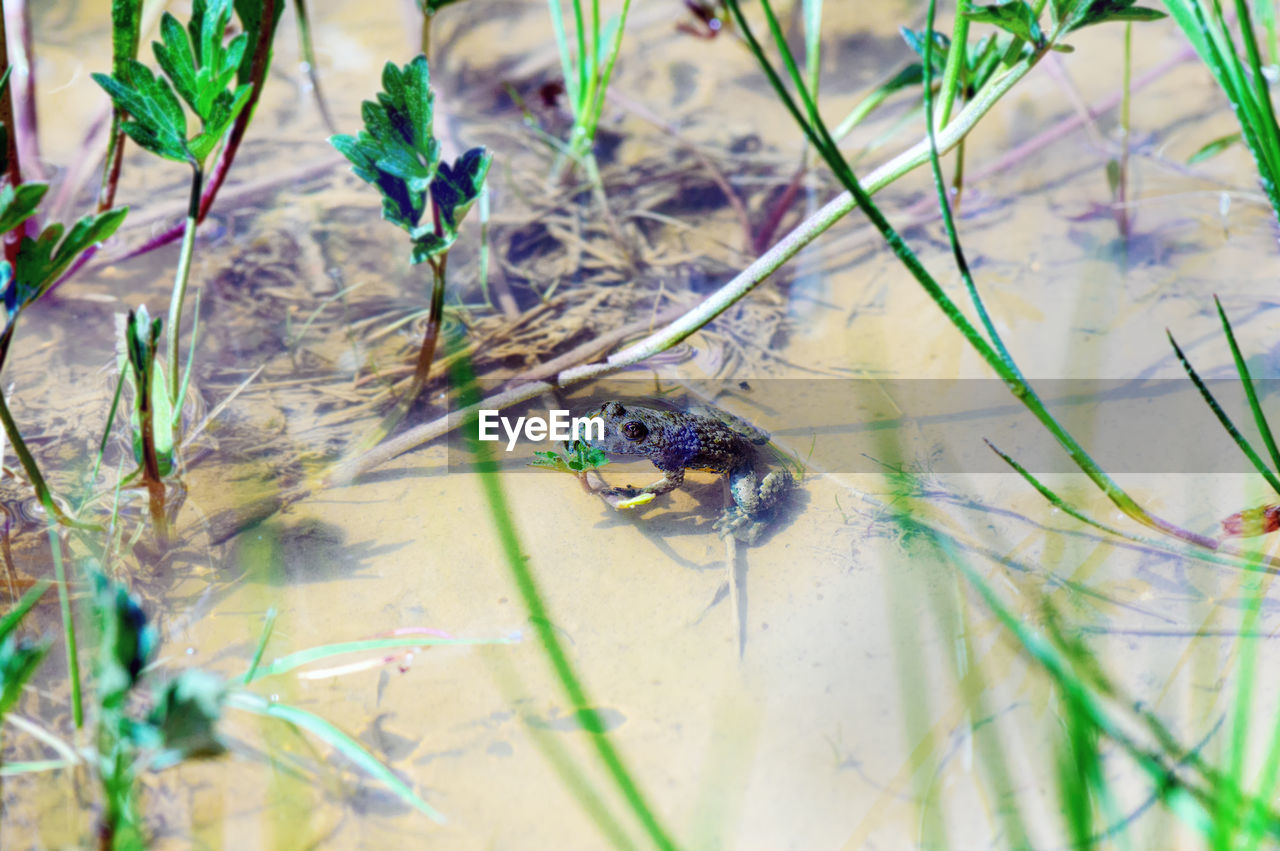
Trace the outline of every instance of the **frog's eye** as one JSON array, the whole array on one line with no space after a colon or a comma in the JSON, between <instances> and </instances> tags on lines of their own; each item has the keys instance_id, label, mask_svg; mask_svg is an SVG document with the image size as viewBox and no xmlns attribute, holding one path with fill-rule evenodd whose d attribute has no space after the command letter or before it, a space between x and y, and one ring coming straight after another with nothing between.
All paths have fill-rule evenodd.
<instances>
[{"instance_id":1,"label":"frog's eye","mask_svg":"<svg viewBox=\"0 0 1280 851\"><path fill-rule=\"evenodd\" d=\"M647 436L648 430L642 422L636 421L628 421L622 425L621 430L626 438L633 441L638 441Z\"/></svg>"}]
</instances>

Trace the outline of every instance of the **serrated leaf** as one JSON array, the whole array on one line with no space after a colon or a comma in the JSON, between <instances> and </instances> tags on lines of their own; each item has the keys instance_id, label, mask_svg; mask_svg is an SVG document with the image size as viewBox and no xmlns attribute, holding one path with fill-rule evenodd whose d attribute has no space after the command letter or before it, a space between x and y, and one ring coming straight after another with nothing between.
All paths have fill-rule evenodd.
<instances>
[{"instance_id":1,"label":"serrated leaf","mask_svg":"<svg viewBox=\"0 0 1280 851\"><path fill-rule=\"evenodd\" d=\"M164 77L157 77L143 64L129 58L118 63L116 76L94 74L94 79L108 92L117 108L130 114L130 119L121 126L141 147L165 158L187 162L200 168L248 100L247 90L228 90L244 57L248 35L241 33L224 46L222 40L231 15L230 0L195 0L191 18L185 30L173 15L166 13L161 20L161 41L153 42L153 52ZM201 129L190 141L182 101L198 117Z\"/></svg>"},{"instance_id":2,"label":"serrated leaf","mask_svg":"<svg viewBox=\"0 0 1280 851\"><path fill-rule=\"evenodd\" d=\"M993 24L1001 29L1040 47L1044 45L1045 39L1037 21L1035 11L1023 0L1017 0L987 5L976 4L968 0L963 1L960 8L961 14L973 21Z\"/></svg>"},{"instance_id":3,"label":"serrated leaf","mask_svg":"<svg viewBox=\"0 0 1280 851\"><path fill-rule=\"evenodd\" d=\"M24 183L15 188L6 181L0 188L0 234L7 233L20 225L31 216L49 188L47 183Z\"/></svg>"},{"instance_id":4,"label":"serrated leaf","mask_svg":"<svg viewBox=\"0 0 1280 851\"><path fill-rule=\"evenodd\" d=\"M435 177L430 184L432 199L440 214L441 222L445 230L456 230L483 190L484 181L493 158L482 146L466 151L452 166L444 162L440 163Z\"/></svg>"},{"instance_id":5,"label":"serrated leaf","mask_svg":"<svg viewBox=\"0 0 1280 851\"><path fill-rule=\"evenodd\" d=\"M1086 0L1077 5L1070 17L1066 32L1071 32L1086 26L1112 21L1148 21L1161 19L1167 16L1163 11L1135 6L1137 0Z\"/></svg>"},{"instance_id":6,"label":"serrated leaf","mask_svg":"<svg viewBox=\"0 0 1280 851\"><path fill-rule=\"evenodd\" d=\"M426 208L431 180L435 177L439 161L439 144L432 134L433 102L426 60L420 56L402 68L390 62L384 68L382 78L384 91L378 93L376 101L365 101L362 105L363 130L354 136L340 135L330 138L331 144L352 163L354 174L378 188L383 198L383 217L408 232L415 241L426 237L432 226L421 222ZM441 250L438 242L432 242L433 250ZM419 253L415 243L415 257Z\"/></svg>"},{"instance_id":7,"label":"serrated leaf","mask_svg":"<svg viewBox=\"0 0 1280 851\"><path fill-rule=\"evenodd\" d=\"M198 114L199 89L196 77L197 61L184 29L173 14L166 12L161 21L161 41L152 43L153 53L161 69L171 82L178 95Z\"/></svg>"},{"instance_id":8,"label":"serrated leaf","mask_svg":"<svg viewBox=\"0 0 1280 851\"><path fill-rule=\"evenodd\" d=\"M191 162L192 158L186 144L186 121L181 105L167 81L162 78L156 78L146 66L134 60L127 60L121 64L121 78L96 73L91 76L110 96L117 109L129 114L130 118L122 123L122 129L144 149L165 158L182 162Z\"/></svg>"}]
</instances>

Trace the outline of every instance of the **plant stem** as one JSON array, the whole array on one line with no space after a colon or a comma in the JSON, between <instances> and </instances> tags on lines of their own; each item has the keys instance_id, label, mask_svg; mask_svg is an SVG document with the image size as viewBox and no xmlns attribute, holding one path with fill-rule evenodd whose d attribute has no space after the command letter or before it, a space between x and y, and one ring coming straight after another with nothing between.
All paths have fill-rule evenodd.
<instances>
[{"instance_id":1,"label":"plant stem","mask_svg":"<svg viewBox=\"0 0 1280 851\"><path fill-rule=\"evenodd\" d=\"M80 684L80 673L73 615L69 599L66 571L62 555L61 544L52 519L60 513L46 488L39 496L49 519L48 533L58 591L60 614L63 625L68 674L70 680L73 722L77 730L84 726L84 715ZM0 409L3 413L7 430L11 421L0 397Z\"/></svg>"},{"instance_id":2,"label":"plant stem","mask_svg":"<svg viewBox=\"0 0 1280 851\"><path fill-rule=\"evenodd\" d=\"M565 387L623 369L680 342L723 312L858 205L847 191L835 197L728 282L678 318L602 362L561 369L551 381L533 380L492 395L474 407L500 408L524 402L556 387ZM345 483L393 458L458 428L472 411L464 408L409 430L336 467L328 475L328 484ZM1030 70L1031 65L1024 59L984 87L936 137L938 153L945 153L961 141L994 104ZM870 173L862 184L871 195L929 160L930 141L926 138ZM1081 116L1072 116L980 170L985 174L1003 172L1015 161L1055 141L1082 124ZM1146 73L1134 85L1140 88L1166 76L1170 69L1195 55L1189 47ZM1112 97L1093 105L1095 113L1115 108L1119 98Z\"/></svg>"},{"instance_id":3,"label":"plant stem","mask_svg":"<svg viewBox=\"0 0 1280 851\"><path fill-rule=\"evenodd\" d=\"M427 324L410 390L406 397L406 402L412 402L427 382L433 360L442 321L444 294L445 294L447 254L427 260L433 272L433 287Z\"/></svg>"},{"instance_id":4,"label":"plant stem","mask_svg":"<svg viewBox=\"0 0 1280 851\"><path fill-rule=\"evenodd\" d=\"M53 500L51 492L34 459L24 441L10 411L2 388L0 388L0 419L9 442L34 489L41 504L45 505L51 516L61 523L73 523Z\"/></svg>"},{"instance_id":5,"label":"plant stem","mask_svg":"<svg viewBox=\"0 0 1280 851\"><path fill-rule=\"evenodd\" d=\"M1125 30L1121 112L1120 110L1121 146L1115 202L1115 216L1121 239L1127 244L1130 234L1130 226L1129 213L1126 205L1130 143L1132 40L1132 22L1127 22Z\"/></svg>"},{"instance_id":6,"label":"plant stem","mask_svg":"<svg viewBox=\"0 0 1280 851\"><path fill-rule=\"evenodd\" d=\"M430 37L432 22L434 15L433 11L426 2L420 2L423 17L420 34L420 52L425 58L430 59Z\"/></svg>"},{"instance_id":7,"label":"plant stem","mask_svg":"<svg viewBox=\"0 0 1280 851\"><path fill-rule=\"evenodd\" d=\"M170 398L174 413L173 426L176 433L181 420L181 402L179 398L181 374L181 362L179 356L179 333L200 211L203 173L199 164L192 164L193 172L188 211L180 254L175 276L168 317L167 338L167 356L169 372L169 386Z\"/></svg>"},{"instance_id":8,"label":"plant stem","mask_svg":"<svg viewBox=\"0 0 1280 851\"><path fill-rule=\"evenodd\" d=\"M468 440L476 471L480 476L485 496L509 570L522 598L540 642L579 724L587 732L600 760L655 845L663 850L677 847L647 802L644 795L609 738L607 730L570 661L537 585L537 580L522 550L512 515L487 446L474 438L474 431L468 430ZM454 361L453 382L466 401L473 401L478 395L469 359L464 357Z\"/></svg>"},{"instance_id":9,"label":"plant stem","mask_svg":"<svg viewBox=\"0 0 1280 851\"><path fill-rule=\"evenodd\" d=\"M319 74L314 49L309 18L305 0L294 0L295 17L296 17L300 44L308 78L311 84L317 106L321 114L322 120L331 134L338 132L320 86ZM424 45L427 38L424 33Z\"/></svg>"},{"instance_id":10,"label":"plant stem","mask_svg":"<svg viewBox=\"0 0 1280 851\"><path fill-rule=\"evenodd\" d=\"M21 98L16 98L15 123L9 126L22 160L36 180L46 180L46 175L41 163L33 63L33 47L30 20L30 6L28 0L10 0L3 4L7 30L15 33L15 48L9 60L12 64L12 80L22 94Z\"/></svg>"},{"instance_id":11,"label":"plant stem","mask_svg":"<svg viewBox=\"0 0 1280 851\"><path fill-rule=\"evenodd\" d=\"M112 9L113 53L113 75L121 76L125 60L136 59L140 37L142 0L113 0ZM125 135L122 128L122 122L125 116L120 109L113 107L110 134L98 200L97 210L100 214L113 207L121 169Z\"/></svg>"}]
</instances>

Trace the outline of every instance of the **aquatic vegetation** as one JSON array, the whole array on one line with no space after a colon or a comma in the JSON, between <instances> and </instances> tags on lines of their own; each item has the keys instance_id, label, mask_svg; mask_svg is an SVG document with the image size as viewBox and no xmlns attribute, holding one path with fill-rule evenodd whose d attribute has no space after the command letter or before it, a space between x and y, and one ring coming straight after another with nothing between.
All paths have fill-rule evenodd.
<instances>
[{"instance_id":1,"label":"aquatic vegetation","mask_svg":"<svg viewBox=\"0 0 1280 851\"><path fill-rule=\"evenodd\" d=\"M440 145L433 133L434 105L427 60L421 55L402 68L388 61L382 75L383 90L375 101L365 101L361 110L365 126L356 136L342 135L332 137L330 141L352 164L354 173L381 193L383 218L406 231L411 239L411 264L427 263L433 275L428 321L411 384L403 399L406 406L415 400L428 380L442 322L448 257L464 218L480 196L493 157L481 146L467 150L453 164L440 160Z\"/></svg>"},{"instance_id":2,"label":"aquatic vegetation","mask_svg":"<svg viewBox=\"0 0 1280 851\"><path fill-rule=\"evenodd\" d=\"M50 645L15 641L12 648L3 630L25 615L31 622L35 590L0 625L0 711L37 707L48 727L39 743L13 740L5 756L51 747L58 758L5 765L3 775L71 768L101 785L104 843L130 847L145 844L161 813L137 795L143 785L185 793L186 777L148 775L191 758L215 756L239 742L224 725L247 719L284 721L249 758L270 761L268 783L314 786L311 767L332 760L378 786L376 808L359 806L352 824L377 831L381 820L442 818L426 789L447 788L454 766L483 775L478 802L459 803L470 820L494 788L525 785L531 794L556 796L596 839L618 847L728 847L736 829L766 843L777 838L759 796L784 772L770 754L782 750L774 729L803 729L804 736L828 739L834 762L830 784L871 785L911 813L908 826L894 825L921 845L957 845L946 809L963 803L947 786L961 770L983 806L972 808L990 835L1014 846L1123 844L1134 820L1151 805L1169 823L1181 818L1188 834L1221 847L1251 846L1280 837L1272 807L1280 761L1273 735L1259 737L1259 648L1251 642L1270 628L1264 594L1275 559L1224 546L1225 540L1280 527L1280 508L1246 509L1224 520L1225 536L1176 522L1162 492L1121 489L1114 472L1088 454L1093 436L1057 418L1056 399L1027 379L1004 296L1027 299L1026 317L1043 309L1039 286L1000 289L1000 309L989 311L973 273L991 274L992 284L1019 283L990 263L1004 260L981 243L980 255L966 255L957 228L957 210L963 189L976 240L1004 227L1002 221L986 231L986 188L970 191L971 134L987 113L1054 52L1067 53L1082 26L1119 22L1142 27L1161 14L1129 0L962 3L948 33L935 32L933 7L922 30L903 32L910 54L890 28L837 32L847 10L834 4L801 0L784 9L764 1L687 2L698 34L717 41L694 43L709 54L745 45L759 59L782 107L762 102L760 85L742 84L756 113L719 125L724 80L696 63L672 68L660 110L685 103L647 122L660 130L656 140L622 126L621 154L597 164L591 153L630 7L608 23L596 4L550 2L555 29L543 32L545 60L528 53L510 74L529 81L530 91L554 77L558 51L575 127L565 139L541 139L562 155L561 165L581 165L586 174L582 185L545 180L545 150L530 143L527 128L504 128L512 104L484 93L522 90L504 79L508 66L481 63L466 41L468 20L440 41L433 67L437 82L458 80L462 134L503 151L499 174L486 147L467 150L454 161L442 161L441 138L452 138L439 117L424 56L406 65L386 64L381 92L364 106L363 131L331 140L361 178L381 194L383 216L409 235L410 267L432 270L426 332L411 364L386 318L405 301L401 278L383 274L386 241L364 235L364 221L375 217L342 186L317 186L326 177L283 190L272 173L237 198L250 198L202 232L201 264L216 267L195 314L211 331L198 343L194 327L181 342L176 336L184 320L183 285L175 281L168 325L138 306L159 296L137 283L145 272L118 262L103 273L103 291L71 291L77 314L45 302L87 339L110 319L94 313L116 301L118 340L115 361L118 384L106 430L76 428L82 420L98 423L95 399L90 416L60 410L28 448L0 396L0 414L45 513L7 513L2 542L8 564L17 564L10 580L27 581L26 574L57 576L68 664L66 679L60 671L36 675L41 703L12 701ZM701 617L693 606L658 632L646 612L686 595L654 587L655 576L620 564L633 546L620 537L607 541L608 552L588 551L620 524L584 525L577 506L541 499L540 488L568 490L570 499L586 500L558 476L537 478L531 488L494 463L481 445L471 445L479 490L474 503L453 504L446 484L443 498L406 491L382 504L375 489L418 479L415 463L435 468L439 454L426 454L359 485L373 493L379 523L402 530L412 564L385 594L399 540L379 533L352 535L341 515L354 514L354 490L308 500L391 457L461 426L472 436L478 408L501 408L542 394L557 394L671 350L691 335L701 335L651 365L657 384L704 369L748 394L762 394L751 360L705 357L719 342L749 326L747 347L776 348L778 372L811 370L824 378L864 369L856 347L832 355L817 335L820 325L846 330L860 310L899 309L898 292L866 283L865 302L827 288L869 245L870 227L814 252L798 273L767 292L756 289L826 230L857 207L869 217L946 320L1122 513L1155 531L1146 538L1124 528L1124 515L1102 522L1078 499L1067 500L1040 481L1025 457L991 448L1067 516L1091 525L1083 533L1068 519L1066 530L1030 511L1031 543L1014 547L992 523L952 535L939 507L953 492L884 461L892 498L878 505L863 489L826 478L806 482L830 524L803 542L795 529L779 530L782 545L747 552L726 548L723 572L704 590L714 597ZM131 133L163 158L186 163L203 187L193 187L181 231L185 236L177 277L189 275L192 237L210 202L215 177L249 121L283 0L195 2L192 27L167 17L156 52L160 73L137 62L140 4L116 0L116 51L111 76L99 80L113 96L116 139L97 189L105 218L81 220L84 233L59 243L63 233L36 227L43 189L15 180L0 185L0 221L32 246L23 258L18 238L8 267L0 265L11 335L17 316L112 232L124 213L110 210L120 173L121 141ZM843 598L839 617L859 623L845 632L810 630L809 607L854 573L855 557L873 535L895 536L889 549L901 548L911 571L935 571L918 584L898 586L899 574L873 578L893 594L906 589L908 602L886 606L884 629L895 635L891 651L908 660L902 664L901 727L912 758L891 778L882 765L866 768L866 754L841 746L839 732L797 723L787 702L792 685L837 689L863 670L840 669L831 679L778 681L765 657L790 659L793 646L768 645L760 658L743 654L748 631L756 647L778 640L780 632L819 635L802 649L843 665L862 638L880 640L873 605L853 619ZM1142 607L1150 589L1144 574L1103 580L1087 572L1114 553L1133 553L1150 575L1169 569L1211 568L1238 581L1239 588L1204 587L1200 576L1160 576L1160 582L1183 583L1205 608L1237 603L1244 614L1227 662L1216 659L1203 694L1233 675L1236 693L1226 721L1192 719L1201 732L1188 734L1164 714L1145 685L1134 688L1102 662L1089 629L1108 630L1110 609ZM393 703L398 677L416 647L511 643L462 639L396 622L416 611L450 603L449 584L497 581L475 596L489 618L515 618L504 630L530 629L529 654L508 653L506 647L477 653L500 691L469 707L467 733L437 748L434 705L413 714L411 726ZM1253 388L1272 354L1264 348L1246 363L1222 305L1217 308L1261 442L1245 438L1190 364L1205 354L1174 345L1194 385L1269 485L1280 493L1280 456L1263 414L1265 394ZM1080 171L1061 176L1054 169L1079 157L1048 157L1047 180L1078 184L1077 173L1101 181L1104 162L1111 194L1084 192L1085 202L1103 209L1109 199L1125 244L1132 239L1124 209L1142 178L1127 174L1130 92L1141 90L1141 78L1131 86L1127 56L1120 91L1123 150L1111 143L1105 120L1090 138L1103 143ZM336 641L335 635L296 643L276 659L266 655L276 621L274 608L286 592L295 600L333 590L327 617L387 621L386 631L358 641ZM158 659L146 607L173 646L190 640L189 653L204 653L215 615L269 612L255 649L252 634L231 635L218 659L234 660L242 647L254 650L248 665L230 674L172 670L172 659ZM896 212L869 199L909 171L929 163L950 260L909 250L902 234L933 221L923 203ZM379 438L385 435L426 388L450 388L449 414L417 426L335 469L328 465L354 444L399 383L396 411L372 427ZM707 580L720 543L684 533L710 524L685 520L677 508L670 538L640 542L674 561L679 589ZM730 646L717 620L726 597L734 610L738 658L724 657L729 687L741 691L734 661L769 674L768 686L718 697L709 686L705 658ZM94 676L84 678L84 708L71 606L92 583L102 640L90 640ZM608 460L584 445L536 454L532 465L581 477ZM213 393L234 387L207 418L215 423L181 433L181 404L190 380ZM1002 740L1004 717L1031 705L1050 734L1015 754L1013 740ZM668 692L669 669L627 656L633 646L661 644L660 656L698 658L678 673L696 684ZM475 261L461 224L474 205L485 222L488 181L494 192L494 226ZM1088 255L1063 249L1057 234L1038 235L1040 251L1018 273L1040 277L1045 267ZM710 733L708 751L690 765L657 765L650 754L661 754L664 735L688 752L691 737ZM1000 673L983 664L992 645L1032 673L1007 702ZM312 691L295 703L280 679L294 673L300 685L356 672L373 672L370 680ZM863 155L898 138L909 127L921 137L859 181ZM85 486L76 511L67 511L36 468L32 447L59 491L76 475ZM314 143L320 175L335 159L309 124L305 136L287 129L290 154ZM27 544L33 527L50 540L35 555L8 556L12 519L16 541ZM544 760L549 783L531 783L508 768L520 759ZM280 731L323 744L319 754L296 756L274 738ZM1020 106L1008 135L1022 139L1032 118L1056 105ZM302 2L295 3L308 74L316 69ZM1213 625L1158 612L1202 642ZM805 134L778 141L777 116L787 109ZM433 15L449 3L421 0L424 54ZM806 559L830 558L848 567L802 576ZM270 101L272 112L313 117L287 97ZM484 692L449 670L450 682L464 684L440 702ZM723 719L768 697L768 716ZM1144 147L1145 129L1133 141L1139 169L1159 155ZM795 443L810 440L807 423L774 430ZM560 816L537 797L510 811ZM1261 66L1247 63L1234 79L1257 89ZM898 835L867 840L860 825L848 845L893 845ZM1010 524L1019 507L987 503L982 509ZM44 368L43 354L17 348L22 368ZM119 400L131 400L128 426L110 427ZM768 610L745 607L749 556L753 599L765 598ZM277 164L266 144L253 157L269 173ZM660 38L691 27L662 16ZM69 702L71 721L47 715L47 706ZM133 487L151 490L150 523ZM1093 120L1090 109L1058 125L1071 128ZM634 96L641 110L653 90L633 89L618 104ZM546 251L557 263L540 265L520 255ZM356 705L345 715L326 715L334 700ZM1020 148L990 166L995 171L1026 155ZM244 402L217 420L226 405L249 384ZM87 460L73 456L72 444L97 446ZM441 468L453 473L459 463L452 444ZM669 520L666 507L654 504L655 529ZM1257 314L1227 302L1240 324ZM735 79L744 76L741 51L731 54ZM600 211L603 168L612 204ZM607 681L601 667L625 668L624 677ZM771 312L758 330L748 308ZM863 579L881 565L856 559ZM956 676L953 684L938 681L939 664ZM1230 740L1215 753L1218 730L1230 730ZM850 54L876 62L846 69ZM640 37L653 45L655 14ZM952 151L954 168L944 177L942 155ZM705 508L707 493L695 486L692 501ZM69 371L81 382L89 370L80 362ZM1149 800L1135 804L1128 793L1136 786ZM849 116L829 130L822 116ZM788 223L812 214L774 244ZM93 562L116 579L93 578ZM610 617L588 622L607 602ZM842 152L837 147L845 133L857 132ZM330 826L318 823L313 832L328 839ZM458 573L445 560L464 554ZM658 187L638 201L637 186ZM918 623L901 612L925 611ZM1179 587L1159 600L1182 599ZM109 359L103 351L91 353L98 364Z\"/></svg>"},{"instance_id":3,"label":"aquatic vegetation","mask_svg":"<svg viewBox=\"0 0 1280 851\"><path fill-rule=\"evenodd\" d=\"M1280 131L1253 26L1249 4L1241 0L1236 0L1235 7L1241 47L1237 47L1221 3L1198 0L1165 0L1170 13L1220 85L1231 104L1241 128L1241 135L1254 158L1259 174L1259 179L1276 215L1280 220ZM1267 8L1274 60L1274 10L1269 3L1254 4L1260 9ZM1220 139L1209 143L1197 153L1203 155L1224 145L1227 140Z\"/></svg>"},{"instance_id":4,"label":"aquatic vegetation","mask_svg":"<svg viewBox=\"0 0 1280 851\"><path fill-rule=\"evenodd\" d=\"M571 49L565 23L565 17L560 0L548 0L552 27L560 57L565 88L574 121L564 153L571 161L584 164L589 174L595 171L592 151L609 84L620 49L631 1L624 0L619 15L602 22L599 0L591 0L589 25L584 0L570 0L573 24L574 44Z\"/></svg>"},{"instance_id":5,"label":"aquatic vegetation","mask_svg":"<svg viewBox=\"0 0 1280 851\"><path fill-rule=\"evenodd\" d=\"M197 0L185 31L174 16L166 12L161 24L163 42L153 43L153 51L164 76L159 78L145 65L131 58L119 58L114 75L94 74L93 79L110 95L117 111L129 115L120 128L141 147L157 156L190 165L192 175L182 248L176 270L168 317L167 354L169 402L180 409L180 377L179 334L200 213L201 195L207 159L232 128L233 123L248 104L252 87L246 82L229 87L240 70L248 45L248 33L242 33L224 45L224 33L231 16L231 0ZM178 96L198 119L200 131L188 138L187 120Z\"/></svg>"},{"instance_id":6,"label":"aquatic vegetation","mask_svg":"<svg viewBox=\"0 0 1280 851\"><path fill-rule=\"evenodd\" d=\"M571 446L563 450L539 451L533 453L534 459L529 462L531 466L577 475L583 474L590 470L597 469L611 462L603 451L580 441L573 441Z\"/></svg>"}]
</instances>

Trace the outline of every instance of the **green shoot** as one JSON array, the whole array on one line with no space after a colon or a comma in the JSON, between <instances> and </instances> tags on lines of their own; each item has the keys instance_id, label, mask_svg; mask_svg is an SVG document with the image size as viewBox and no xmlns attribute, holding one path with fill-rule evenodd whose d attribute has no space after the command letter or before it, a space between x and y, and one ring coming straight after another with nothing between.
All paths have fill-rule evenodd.
<instances>
[{"instance_id":1,"label":"green shoot","mask_svg":"<svg viewBox=\"0 0 1280 851\"><path fill-rule=\"evenodd\" d=\"M443 316L447 256L464 218L479 196L492 159L483 146L468 150L452 164L440 161L440 146L433 133L433 101L427 60L421 55L402 68L387 62L382 75L383 91L378 93L376 102L365 101L362 108L364 127L356 136L342 135L330 137L331 144L352 163L355 174L381 192L383 217L407 232L411 240L411 263L427 263L433 272L433 282L427 326L409 392L404 396L404 408L415 399L428 380Z\"/></svg>"},{"instance_id":2,"label":"green shoot","mask_svg":"<svg viewBox=\"0 0 1280 851\"><path fill-rule=\"evenodd\" d=\"M896 232L859 182L840 153L807 93L769 0L762 0L762 7L786 69L805 107L803 114L747 24L737 0L726 0L744 37L785 106L897 256L952 323L1037 419L1047 428L1081 470L1128 516L1144 525L1197 546L1213 549L1217 542L1165 521L1144 509L1107 474L1051 414L1020 373L995 335L989 340L973 326ZM1078 4L1063 0L1055 7L1066 14L1054 31L1055 38L1077 28L1108 19L1097 2ZM1046 53L1055 39L1045 39L1041 45L1019 60L1019 66ZM1034 39L1035 31L1021 23L1012 23L1016 35L1024 30ZM930 150L935 158L938 150L931 132ZM994 328L989 319L983 319L989 333ZM986 316L980 300L975 301L981 315ZM925 63L927 91L930 63ZM947 207L944 195L940 200L946 217ZM976 295L976 289L970 288L971 297ZM1122 8L1116 15L1126 14ZM1010 22L1002 18L1002 26Z\"/></svg>"},{"instance_id":3,"label":"green shoot","mask_svg":"<svg viewBox=\"0 0 1280 851\"><path fill-rule=\"evenodd\" d=\"M156 367L157 351L163 320L158 317L152 320L144 305L129 313L123 331L129 381L134 391L134 403L131 421L135 459L140 464L144 481L151 495L150 504L152 521L160 541L167 541L167 522L164 507L164 487L162 479L173 469L174 450L173 439L176 429L173 421L176 412L165 390L164 376Z\"/></svg>"},{"instance_id":4,"label":"green shoot","mask_svg":"<svg viewBox=\"0 0 1280 851\"><path fill-rule=\"evenodd\" d=\"M574 119L567 150L569 157L579 163L586 162L590 155L599 121L603 111L607 89L620 48L631 0L624 0L620 14L602 25L599 0L591 0L591 19L588 31L583 8L585 0L568 0L572 5L576 50L570 51L560 0L548 0L552 24L564 74L565 88Z\"/></svg>"},{"instance_id":5,"label":"green shoot","mask_svg":"<svg viewBox=\"0 0 1280 851\"><path fill-rule=\"evenodd\" d=\"M1235 5L1241 44L1237 47L1220 2L1207 3L1202 0L1165 0L1166 7L1220 85L1231 104L1241 127L1242 136L1256 163L1261 183L1277 217L1280 218L1280 132L1253 28L1251 13L1245 0L1236 0Z\"/></svg>"},{"instance_id":6,"label":"green shoot","mask_svg":"<svg viewBox=\"0 0 1280 851\"><path fill-rule=\"evenodd\" d=\"M93 79L109 94L117 110L130 115L121 128L142 148L160 157L189 164L193 173L181 253L175 276L168 318L167 354L169 370L168 396L175 409L180 407L180 379L179 334L201 204L201 194L206 160L226 135L250 98L251 86L245 83L229 88L235 81L246 52L248 33L241 33L224 46L222 37L231 18L231 0L195 0L186 31L169 12L161 20L162 41L153 43L153 51L164 77L158 76L137 60L122 59L112 76L93 74ZM179 96L199 121L200 131L188 137L187 120Z\"/></svg>"}]
</instances>

